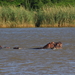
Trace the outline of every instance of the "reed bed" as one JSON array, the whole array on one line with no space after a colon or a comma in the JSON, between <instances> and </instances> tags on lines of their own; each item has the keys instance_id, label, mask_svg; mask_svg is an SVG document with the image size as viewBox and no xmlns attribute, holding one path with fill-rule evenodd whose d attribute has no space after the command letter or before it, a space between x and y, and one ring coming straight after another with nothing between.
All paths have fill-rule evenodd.
<instances>
[{"instance_id":1,"label":"reed bed","mask_svg":"<svg viewBox=\"0 0 75 75\"><path fill-rule=\"evenodd\" d=\"M34 22L34 17L33 19L34 16L33 11L30 11L26 10L22 7L19 8L14 6L9 6L11 7L4 7L0 8L0 27L35 27Z\"/></svg>"},{"instance_id":2,"label":"reed bed","mask_svg":"<svg viewBox=\"0 0 75 75\"><path fill-rule=\"evenodd\" d=\"M0 27L5 28L10 27L8 28L17 27L75 27L75 7L71 6L67 7L63 6L64 7L60 6L61 7L57 6L49 7L47 6L35 11L31 10L30 11L25 9L26 8L20 7L21 8L14 6L10 6L6 7L0 7Z\"/></svg>"},{"instance_id":3,"label":"reed bed","mask_svg":"<svg viewBox=\"0 0 75 75\"><path fill-rule=\"evenodd\" d=\"M36 25L42 27L75 27L75 7L69 6L71 7L64 7L60 6L62 7L57 6L53 7L45 7L39 10L37 14L37 18L38 16Z\"/></svg>"}]
</instances>

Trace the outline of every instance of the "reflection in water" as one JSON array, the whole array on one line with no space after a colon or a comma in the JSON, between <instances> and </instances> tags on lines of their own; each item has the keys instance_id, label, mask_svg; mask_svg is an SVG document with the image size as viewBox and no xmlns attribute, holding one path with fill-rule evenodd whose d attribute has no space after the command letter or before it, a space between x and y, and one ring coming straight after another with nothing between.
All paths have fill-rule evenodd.
<instances>
[{"instance_id":1,"label":"reflection in water","mask_svg":"<svg viewBox=\"0 0 75 75\"><path fill-rule=\"evenodd\" d=\"M5 28L1 28L0 31L0 45L4 46L8 46L12 48L8 49L0 49L0 74L3 75L74 75L75 73L75 52L74 54L75 47L75 43L74 36L75 38L74 31L75 33L75 28ZM48 43L49 42L53 42L51 41L56 41L54 42L61 41L63 44L63 49L54 50L48 49L31 49L37 47L41 47ZM18 48L18 46L22 48L23 49L13 49L13 47L14 47L17 46Z\"/></svg>"}]
</instances>

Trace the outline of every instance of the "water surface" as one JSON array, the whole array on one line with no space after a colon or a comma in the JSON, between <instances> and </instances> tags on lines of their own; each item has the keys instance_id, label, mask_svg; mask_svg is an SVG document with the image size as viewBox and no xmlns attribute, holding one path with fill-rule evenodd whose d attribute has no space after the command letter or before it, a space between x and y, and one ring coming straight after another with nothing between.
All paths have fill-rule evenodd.
<instances>
[{"instance_id":1,"label":"water surface","mask_svg":"<svg viewBox=\"0 0 75 75\"><path fill-rule=\"evenodd\" d=\"M75 75L75 28L1 28L0 31L0 45L5 46L9 46L12 48L8 49L0 49L0 74L3 75ZM41 47L50 42L53 42L51 41L58 42L56 41L61 41L63 44L63 49L54 50L48 49L31 49L37 47ZM18 46L22 48L23 49L16 50L18 49L13 49L13 47L14 47L17 46L18 48Z\"/></svg>"}]
</instances>

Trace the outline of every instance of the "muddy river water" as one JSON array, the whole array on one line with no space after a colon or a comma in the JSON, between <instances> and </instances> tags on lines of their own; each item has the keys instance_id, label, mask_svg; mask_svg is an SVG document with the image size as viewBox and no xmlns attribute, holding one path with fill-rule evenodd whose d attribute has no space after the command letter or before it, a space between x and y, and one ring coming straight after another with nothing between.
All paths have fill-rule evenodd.
<instances>
[{"instance_id":1,"label":"muddy river water","mask_svg":"<svg viewBox=\"0 0 75 75\"><path fill-rule=\"evenodd\" d=\"M0 45L3 47L7 46L8 47L12 47L9 49L0 49L0 75L75 75L75 28L0 28ZM61 41L63 44L63 49L51 50L53 49L34 49L32 48L41 47L50 42L52 42L52 41L56 42ZM20 47L23 49L14 49L12 48L16 46L16 47Z\"/></svg>"}]
</instances>

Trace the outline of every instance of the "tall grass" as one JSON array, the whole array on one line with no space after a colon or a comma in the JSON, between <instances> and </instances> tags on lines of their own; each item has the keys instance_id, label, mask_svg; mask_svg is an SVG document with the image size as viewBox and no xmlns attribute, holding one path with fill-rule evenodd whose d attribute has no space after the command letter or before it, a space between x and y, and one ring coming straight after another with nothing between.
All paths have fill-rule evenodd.
<instances>
[{"instance_id":1,"label":"tall grass","mask_svg":"<svg viewBox=\"0 0 75 75\"><path fill-rule=\"evenodd\" d=\"M52 26L56 27L54 26L59 27L61 27L68 26L66 27L71 26L75 26L75 7L69 6L71 7L64 7L60 6L62 7L56 6L58 7L45 7L39 10L39 12L37 14L38 18L37 19L37 24L35 25L39 26L43 27L41 26L46 27L48 27L46 26L51 27L49 26L54 27Z\"/></svg>"},{"instance_id":2,"label":"tall grass","mask_svg":"<svg viewBox=\"0 0 75 75\"><path fill-rule=\"evenodd\" d=\"M30 11L26 10L22 7L18 8L18 7L11 6L13 7L9 6L11 7L1 7L0 10L0 28L1 26L4 27L34 27L35 26L34 23L34 17L33 19L34 15L33 11Z\"/></svg>"},{"instance_id":3,"label":"tall grass","mask_svg":"<svg viewBox=\"0 0 75 75\"><path fill-rule=\"evenodd\" d=\"M13 6L10 6L6 7L0 7L0 27L72 27L70 26L75 27L75 7L71 6L67 7L63 6L62 8L62 6L58 7L60 6L49 7L47 6L35 11L31 10L31 11L24 9L26 8L20 7L20 8Z\"/></svg>"}]
</instances>

